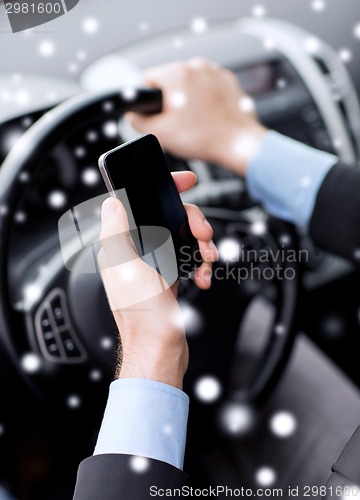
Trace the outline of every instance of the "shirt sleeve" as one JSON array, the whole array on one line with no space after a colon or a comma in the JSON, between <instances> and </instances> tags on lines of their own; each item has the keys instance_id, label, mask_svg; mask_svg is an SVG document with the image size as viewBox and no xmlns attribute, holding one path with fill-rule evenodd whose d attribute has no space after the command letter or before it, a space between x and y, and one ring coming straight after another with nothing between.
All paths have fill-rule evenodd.
<instances>
[{"instance_id":1,"label":"shirt sleeve","mask_svg":"<svg viewBox=\"0 0 360 500\"><path fill-rule=\"evenodd\" d=\"M109 395L95 450L94 455L111 453L120 454L137 455L162 461L182 469L184 459L189 402L188 396L180 390L166 384L146 379L122 379L113 382L110 387Z\"/></svg>"},{"instance_id":2,"label":"shirt sleeve","mask_svg":"<svg viewBox=\"0 0 360 500\"><path fill-rule=\"evenodd\" d=\"M273 131L269 131L263 138L257 153L248 166L247 183L250 196L255 200L261 203L266 211L270 214L301 226L307 226L311 218L319 188L328 172L338 161L337 157L328 153L317 150Z\"/></svg>"}]
</instances>

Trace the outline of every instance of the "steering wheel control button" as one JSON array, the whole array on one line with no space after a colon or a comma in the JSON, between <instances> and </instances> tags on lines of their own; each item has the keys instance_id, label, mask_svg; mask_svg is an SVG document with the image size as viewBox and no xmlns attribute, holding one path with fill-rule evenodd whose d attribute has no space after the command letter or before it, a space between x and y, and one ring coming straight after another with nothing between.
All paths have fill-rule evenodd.
<instances>
[{"instance_id":1,"label":"steering wheel control button","mask_svg":"<svg viewBox=\"0 0 360 500\"><path fill-rule=\"evenodd\" d=\"M58 328L62 328L62 327L66 326L63 308L62 307L60 296L56 296L54 300L51 303L51 305L55 321Z\"/></svg>"},{"instance_id":2,"label":"steering wheel control button","mask_svg":"<svg viewBox=\"0 0 360 500\"><path fill-rule=\"evenodd\" d=\"M55 343L51 343L48 347L48 352L52 354L53 355L59 355L59 349L57 344Z\"/></svg>"},{"instance_id":3,"label":"steering wheel control button","mask_svg":"<svg viewBox=\"0 0 360 500\"><path fill-rule=\"evenodd\" d=\"M41 325L43 332L51 332L52 328L50 320L48 315L46 311L45 310L41 316Z\"/></svg>"},{"instance_id":4,"label":"steering wheel control button","mask_svg":"<svg viewBox=\"0 0 360 500\"><path fill-rule=\"evenodd\" d=\"M42 353L48 361L59 363L81 363L86 359L87 355L74 330L71 323L68 311L65 292L61 289L54 289L44 300L38 309L35 315L35 329L39 346Z\"/></svg>"},{"instance_id":5,"label":"steering wheel control button","mask_svg":"<svg viewBox=\"0 0 360 500\"><path fill-rule=\"evenodd\" d=\"M81 352L77 347L74 340L71 335L70 331L65 330L60 333L62 343L64 347L67 357L72 358L77 358L81 357Z\"/></svg>"}]
</instances>

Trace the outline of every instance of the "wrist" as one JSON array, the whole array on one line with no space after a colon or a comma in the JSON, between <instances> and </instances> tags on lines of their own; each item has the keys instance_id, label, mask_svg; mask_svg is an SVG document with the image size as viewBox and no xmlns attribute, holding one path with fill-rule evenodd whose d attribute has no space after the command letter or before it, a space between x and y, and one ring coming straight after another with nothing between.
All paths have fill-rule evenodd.
<instances>
[{"instance_id":1,"label":"wrist","mask_svg":"<svg viewBox=\"0 0 360 500\"><path fill-rule=\"evenodd\" d=\"M221 144L221 149L218 154L219 159L218 161L225 167L239 175L245 177L247 172L247 168L249 164L255 156L262 140L268 130L260 124L256 122L255 123L247 126L233 127L227 134Z\"/></svg>"},{"instance_id":2,"label":"wrist","mask_svg":"<svg viewBox=\"0 0 360 500\"><path fill-rule=\"evenodd\" d=\"M184 376L186 372L188 363L188 351L187 347L178 352L172 352L168 351L162 355L157 352L155 354L148 350L142 352L123 352L122 361L119 365L116 371L116 379L138 378L151 380L169 385L182 390Z\"/></svg>"},{"instance_id":3,"label":"wrist","mask_svg":"<svg viewBox=\"0 0 360 500\"><path fill-rule=\"evenodd\" d=\"M116 377L117 380L137 378L138 379L145 379L163 383L176 388L182 391L183 383L183 375L180 374L180 369L178 374L174 373L173 369L171 373L166 373L160 368L150 368L148 367L144 368L140 366L135 367L125 366L121 366Z\"/></svg>"}]
</instances>

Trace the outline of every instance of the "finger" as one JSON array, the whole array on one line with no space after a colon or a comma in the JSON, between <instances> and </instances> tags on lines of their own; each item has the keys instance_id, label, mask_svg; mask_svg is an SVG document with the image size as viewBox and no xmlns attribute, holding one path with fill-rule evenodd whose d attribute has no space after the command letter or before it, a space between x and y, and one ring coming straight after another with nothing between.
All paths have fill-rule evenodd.
<instances>
[{"instance_id":1,"label":"finger","mask_svg":"<svg viewBox=\"0 0 360 500\"><path fill-rule=\"evenodd\" d=\"M212 61L211 61L206 58L198 56L194 57L193 57L188 60L188 65L196 69L201 69L199 70L208 69L214 69L218 67L218 65Z\"/></svg>"},{"instance_id":2,"label":"finger","mask_svg":"<svg viewBox=\"0 0 360 500\"><path fill-rule=\"evenodd\" d=\"M193 172L189 171L181 171L179 172L172 172L172 175L175 183L179 192L180 193L184 192L191 188L195 185L197 180L196 176Z\"/></svg>"},{"instance_id":3,"label":"finger","mask_svg":"<svg viewBox=\"0 0 360 500\"><path fill-rule=\"evenodd\" d=\"M186 66L186 62L182 61L175 61L150 68L143 72L143 85L151 87L157 87L161 88L168 79L170 75L171 76L177 75L180 69Z\"/></svg>"},{"instance_id":4,"label":"finger","mask_svg":"<svg viewBox=\"0 0 360 500\"><path fill-rule=\"evenodd\" d=\"M218 259L218 250L216 246L213 241L214 240L206 241L202 241L200 240L198 241L200 253L203 261L206 262L211 262L209 263L216 262Z\"/></svg>"},{"instance_id":5,"label":"finger","mask_svg":"<svg viewBox=\"0 0 360 500\"><path fill-rule=\"evenodd\" d=\"M184 204L188 216L190 228L192 233L196 239L204 241L210 241L213 235L213 230L211 226L204 215L201 211L196 205L190 204Z\"/></svg>"},{"instance_id":6,"label":"finger","mask_svg":"<svg viewBox=\"0 0 360 500\"><path fill-rule=\"evenodd\" d=\"M133 112L129 112L124 115L124 117L132 127L141 133L152 133L157 136L160 136L162 133L161 125L162 117L162 113L153 115L145 115Z\"/></svg>"},{"instance_id":7,"label":"finger","mask_svg":"<svg viewBox=\"0 0 360 500\"><path fill-rule=\"evenodd\" d=\"M118 199L110 197L104 201L102 208L102 224L100 236L100 240L104 251L104 257L99 264L104 266L107 261L107 267L114 267L126 262L136 259L138 255L135 248L133 240L129 231L129 225L126 210Z\"/></svg>"},{"instance_id":8,"label":"finger","mask_svg":"<svg viewBox=\"0 0 360 500\"><path fill-rule=\"evenodd\" d=\"M209 289L211 285L212 273L212 264L208 262L204 262L195 272L195 282L197 286L201 289L205 290Z\"/></svg>"}]
</instances>

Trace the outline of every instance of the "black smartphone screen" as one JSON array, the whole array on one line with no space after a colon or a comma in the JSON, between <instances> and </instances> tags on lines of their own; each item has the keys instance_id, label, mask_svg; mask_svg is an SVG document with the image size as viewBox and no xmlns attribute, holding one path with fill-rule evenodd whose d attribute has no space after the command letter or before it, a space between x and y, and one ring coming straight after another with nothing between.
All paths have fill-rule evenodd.
<instances>
[{"instance_id":1,"label":"black smartphone screen","mask_svg":"<svg viewBox=\"0 0 360 500\"><path fill-rule=\"evenodd\" d=\"M168 168L159 142L154 135L149 134L129 143L124 144L104 155L100 161L100 169L109 190L113 191L125 189L136 227L156 226L168 229L171 234L178 265L179 277L187 274L195 267L199 252L197 242L190 229L186 212L170 172Z\"/></svg>"}]
</instances>

